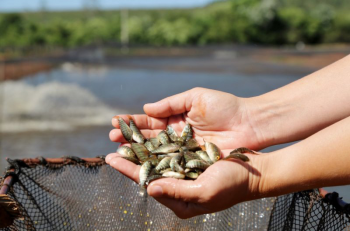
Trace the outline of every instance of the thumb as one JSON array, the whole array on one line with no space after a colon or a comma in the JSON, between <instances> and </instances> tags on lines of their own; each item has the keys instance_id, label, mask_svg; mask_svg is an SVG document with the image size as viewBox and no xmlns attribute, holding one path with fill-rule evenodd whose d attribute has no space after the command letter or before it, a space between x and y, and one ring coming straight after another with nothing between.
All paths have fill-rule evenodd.
<instances>
[{"instance_id":1,"label":"thumb","mask_svg":"<svg viewBox=\"0 0 350 231\"><path fill-rule=\"evenodd\" d=\"M160 179L151 183L147 189L149 195L156 198L167 198L180 200L186 202L192 202L196 203L199 201L204 189L203 185L201 183L194 181L190 181L180 180L172 178L168 178L166 179Z\"/></svg>"},{"instance_id":2,"label":"thumb","mask_svg":"<svg viewBox=\"0 0 350 231\"><path fill-rule=\"evenodd\" d=\"M168 97L155 103L145 104L144 106L144 110L147 115L153 117L158 117L162 118L172 116L170 115L175 115L190 111L192 105L192 101L194 98L194 90L190 90L185 92Z\"/></svg>"}]
</instances>

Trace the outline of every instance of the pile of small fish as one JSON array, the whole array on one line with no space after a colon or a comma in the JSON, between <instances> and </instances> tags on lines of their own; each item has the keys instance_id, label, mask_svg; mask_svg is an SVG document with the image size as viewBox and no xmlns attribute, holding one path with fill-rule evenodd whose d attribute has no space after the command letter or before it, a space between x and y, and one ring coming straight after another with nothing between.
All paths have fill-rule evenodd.
<instances>
[{"instance_id":1,"label":"pile of small fish","mask_svg":"<svg viewBox=\"0 0 350 231\"><path fill-rule=\"evenodd\" d=\"M130 124L130 128L122 118L118 117L120 129L125 139L131 144L131 148L127 146L120 146L116 151L124 158L136 164L141 165L139 176L140 180L140 185L144 187L154 180L165 177L171 177L181 179L196 179L202 172L221 158L220 150L215 144L204 141L205 145L201 146L193 136L193 132L190 124L186 124L180 136L177 135L173 128L169 125L154 138L145 139L130 116L129 118ZM239 159L243 161L249 161L249 158L242 153L256 153L249 149L242 147L234 150L224 159L233 158Z\"/></svg>"}]
</instances>

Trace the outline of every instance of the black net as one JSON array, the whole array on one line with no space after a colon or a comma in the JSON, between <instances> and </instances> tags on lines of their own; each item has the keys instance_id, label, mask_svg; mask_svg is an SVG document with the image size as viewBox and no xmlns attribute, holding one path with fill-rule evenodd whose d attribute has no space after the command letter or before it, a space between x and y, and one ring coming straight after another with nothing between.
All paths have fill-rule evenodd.
<instances>
[{"instance_id":1,"label":"black net","mask_svg":"<svg viewBox=\"0 0 350 231\"><path fill-rule=\"evenodd\" d=\"M348 206L338 207L330 200L322 199L316 191L306 191L274 198L267 198L238 204L224 211L200 216L184 220L177 218L170 210L144 194L140 194L139 186L109 166L102 160L92 163L73 160L57 163L41 161L40 164L30 164L19 161L16 170L17 179L7 194L17 202L22 218L14 220L14 224L0 230L345 230L350 225L349 210Z\"/></svg>"}]
</instances>

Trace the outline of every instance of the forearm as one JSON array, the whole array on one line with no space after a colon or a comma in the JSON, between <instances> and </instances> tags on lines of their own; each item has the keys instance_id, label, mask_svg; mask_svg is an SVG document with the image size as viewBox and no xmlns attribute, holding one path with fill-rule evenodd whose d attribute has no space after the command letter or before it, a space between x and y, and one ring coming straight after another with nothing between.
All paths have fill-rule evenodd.
<instances>
[{"instance_id":1,"label":"forearm","mask_svg":"<svg viewBox=\"0 0 350 231\"><path fill-rule=\"evenodd\" d=\"M306 139L298 143L278 151L261 156L262 163L261 178L259 184L260 197L280 195L293 192L315 188L330 186L350 184L350 144L349 140L350 134L350 117L346 118L328 127Z\"/></svg>"},{"instance_id":2,"label":"forearm","mask_svg":"<svg viewBox=\"0 0 350 231\"><path fill-rule=\"evenodd\" d=\"M333 64L312 74L281 88L260 96L246 99L250 121L256 129L263 147L269 146L303 139L328 126L340 120L350 116L350 104L348 103L350 98L350 55Z\"/></svg>"}]
</instances>

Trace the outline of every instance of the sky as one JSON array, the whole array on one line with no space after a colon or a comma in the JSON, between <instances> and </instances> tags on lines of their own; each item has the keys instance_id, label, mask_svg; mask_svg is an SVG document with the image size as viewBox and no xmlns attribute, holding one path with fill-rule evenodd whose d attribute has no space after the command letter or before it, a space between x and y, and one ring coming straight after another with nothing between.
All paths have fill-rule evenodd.
<instances>
[{"instance_id":1,"label":"sky","mask_svg":"<svg viewBox=\"0 0 350 231\"><path fill-rule=\"evenodd\" d=\"M132 8L185 8L203 6L214 0L147 0L0 0L0 12L12 12L33 11L37 11L43 8L54 11L74 10L78 10L83 8L86 6L97 5L99 9L109 9Z\"/></svg>"}]
</instances>

